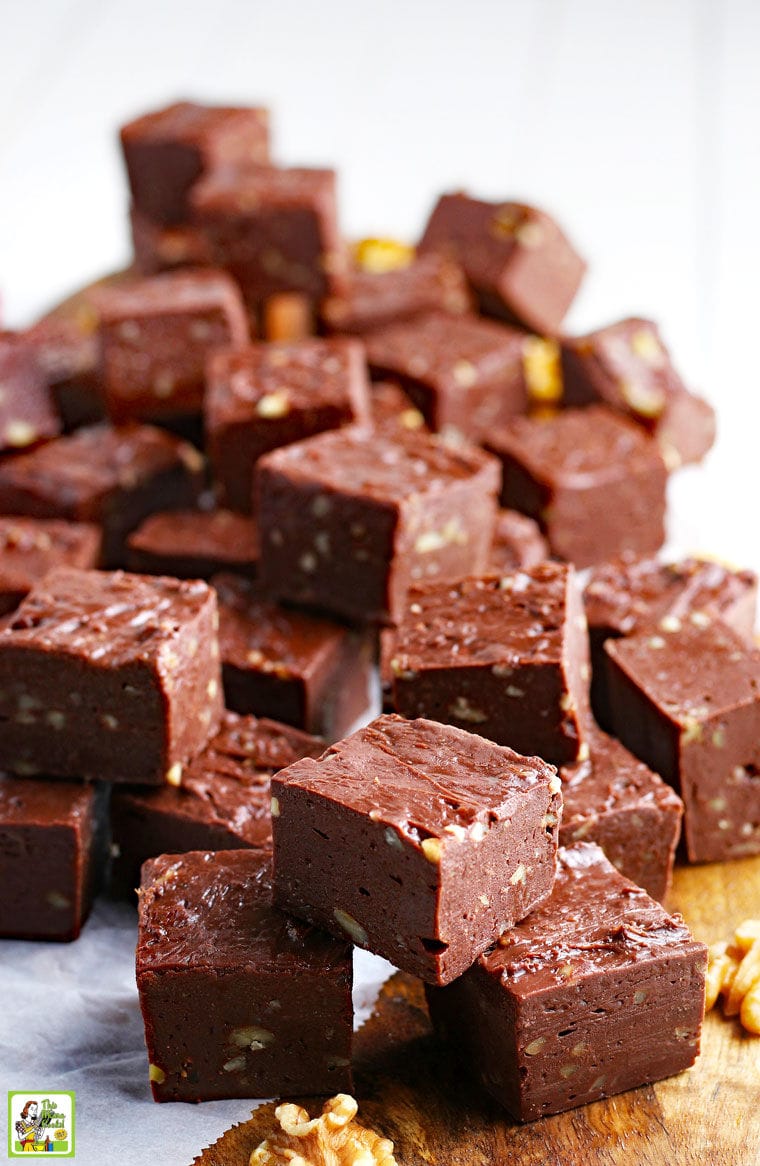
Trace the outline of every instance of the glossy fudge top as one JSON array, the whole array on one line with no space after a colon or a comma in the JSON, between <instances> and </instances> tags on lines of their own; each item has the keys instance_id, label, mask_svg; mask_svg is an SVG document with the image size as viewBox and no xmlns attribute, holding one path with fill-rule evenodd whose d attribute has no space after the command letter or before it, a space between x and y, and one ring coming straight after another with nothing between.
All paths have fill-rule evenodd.
<instances>
[{"instance_id":1,"label":"glossy fudge top","mask_svg":"<svg viewBox=\"0 0 760 1166\"><path fill-rule=\"evenodd\" d=\"M271 452L262 460L270 470L279 472L304 485L388 503L401 503L418 496L443 492L453 483L470 480L477 473L486 470L491 480L484 485L484 492L497 490L498 467L492 458L473 447L453 447L434 437L419 433L391 437L352 426L320 434Z\"/></svg>"},{"instance_id":2,"label":"glossy fudge top","mask_svg":"<svg viewBox=\"0 0 760 1166\"><path fill-rule=\"evenodd\" d=\"M94 496L105 494L115 489L132 490L151 477L183 464L190 474L200 474L204 464L203 456L191 445L156 427L137 424L113 427L106 423L78 429L74 434L48 443L28 453L4 461L0 467L0 491L5 484L14 489L28 490L35 495L50 496L63 508L87 503Z\"/></svg>"},{"instance_id":3,"label":"glossy fudge top","mask_svg":"<svg viewBox=\"0 0 760 1166\"><path fill-rule=\"evenodd\" d=\"M538 785L545 785L558 801L559 781L554 767L535 757L525 757L469 732L423 719L409 721L391 714L379 717L369 725L329 748L319 760L303 760L278 774L276 780L312 792L386 825L403 839L418 846L431 836L450 846L466 840L477 843L497 821L508 819L514 813L515 800Z\"/></svg>"},{"instance_id":4,"label":"glossy fudge top","mask_svg":"<svg viewBox=\"0 0 760 1166\"><path fill-rule=\"evenodd\" d=\"M452 316L446 313L433 313L413 320L390 325L365 337L368 359L371 365L421 381L430 382L462 393L476 384L490 384L513 379L516 367L520 367L526 338L524 333L513 328L474 316Z\"/></svg>"},{"instance_id":5,"label":"glossy fudge top","mask_svg":"<svg viewBox=\"0 0 760 1166\"><path fill-rule=\"evenodd\" d=\"M213 969L219 971L249 969L286 975L297 973L306 958L312 971L321 967L326 975L343 965L350 954L350 945L336 940L321 930L301 922L271 907L271 857L253 849L213 852L196 851L180 855L163 855L144 863L139 905L138 970L150 971Z\"/></svg>"},{"instance_id":6,"label":"glossy fudge top","mask_svg":"<svg viewBox=\"0 0 760 1166\"><path fill-rule=\"evenodd\" d=\"M313 209L315 198L334 200L336 176L334 170L305 168L280 168L261 165L241 169L237 167L220 167L204 176L194 187L191 194L191 202L197 211L214 213L219 212L248 215L266 211L271 207L281 209Z\"/></svg>"},{"instance_id":7,"label":"glossy fudge top","mask_svg":"<svg viewBox=\"0 0 760 1166\"><path fill-rule=\"evenodd\" d=\"M255 344L240 350L225 350L214 355L209 362L210 391L207 400L207 412L213 425L217 426L249 421L256 414L263 424L268 420L281 420L293 409L301 411L333 404L344 408L352 385L366 382L366 370L363 349L359 340L338 339L311 339L279 344Z\"/></svg>"},{"instance_id":8,"label":"glossy fudge top","mask_svg":"<svg viewBox=\"0 0 760 1166\"><path fill-rule=\"evenodd\" d=\"M87 818L92 811L96 788L93 784L53 780L49 781L11 776L0 773L0 829L9 826L39 826L70 825Z\"/></svg>"},{"instance_id":9,"label":"glossy fudge top","mask_svg":"<svg viewBox=\"0 0 760 1166\"><path fill-rule=\"evenodd\" d=\"M253 118L258 119L264 128L268 125L269 115L266 109L261 108L208 106L185 101L175 103L160 110L150 112L130 122L121 129L122 140L128 144L132 142L160 142L171 141L194 145L209 135L213 136L217 131L232 128L239 122L243 129L250 124Z\"/></svg>"},{"instance_id":10,"label":"glossy fudge top","mask_svg":"<svg viewBox=\"0 0 760 1166\"><path fill-rule=\"evenodd\" d=\"M635 423L603 406L591 406L581 409L567 409L545 419L517 417L488 436L487 446L497 452L511 456L524 465L535 479L576 489L603 486L607 480L617 480L625 474L650 469L653 463L662 466L662 457L655 442Z\"/></svg>"},{"instance_id":11,"label":"glossy fudge top","mask_svg":"<svg viewBox=\"0 0 760 1166\"><path fill-rule=\"evenodd\" d=\"M345 292L341 295L327 298L321 306L321 313L328 326L336 330L361 333L387 324L398 319L405 319L431 311L441 310L451 314L460 314L471 309L471 297L463 270L459 265L440 255L430 254L417 257L404 266L381 272L361 269L350 271Z\"/></svg>"},{"instance_id":12,"label":"glossy fudge top","mask_svg":"<svg viewBox=\"0 0 760 1166\"><path fill-rule=\"evenodd\" d=\"M226 710L220 729L203 751L184 768L179 788L167 785L130 792L131 796L144 797L153 810L184 814L234 830L239 835L260 844L262 832L270 830L269 780L272 774L304 757L319 757L325 748L325 743L320 739L278 722L252 716L241 716Z\"/></svg>"},{"instance_id":13,"label":"glossy fudge top","mask_svg":"<svg viewBox=\"0 0 760 1166\"><path fill-rule=\"evenodd\" d=\"M165 273L133 279L117 286L103 288L96 293L95 304L103 324L119 323L126 317L158 316L163 317L196 313L226 307L231 299L233 310L239 310L239 294L233 280L225 272L200 268ZM129 331L133 326L128 320L123 326L127 330L121 338L128 341L135 339ZM204 337L200 335L192 337L200 342Z\"/></svg>"},{"instance_id":14,"label":"glossy fudge top","mask_svg":"<svg viewBox=\"0 0 760 1166\"><path fill-rule=\"evenodd\" d=\"M281 679L305 675L318 666L324 655L335 651L349 633L346 627L323 618L278 605L266 596L259 585L233 575L221 574L213 577L212 584L218 594L220 605L219 643L224 664L245 668L254 668L274 674Z\"/></svg>"},{"instance_id":15,"label":"glossy fudge top","mask_svg":"<svg viewBox=\"0 0 760 1166\"><path fill-rule=\"evenodd\" d=\"M491 663L504 667L555 662L563 651L568 590L573 576L572 565L547 562L503 576L470 577L454 582L421 585L410 590L404 615L398 630L394 667L395 672L413 671L427 667L487 665Z\"/></svg>"},{"instance_id":16,"label":"glossy fudge top","mask_svg":"<svg viewBox=\"0 0 760 1166\"><path fill-rule=\"evenodd\" d=\"M608 972L689 947L700 948L678 914L671 916L644 891L619 874L596 844L579 843L571 848L559 848L557 875L550 898L503 936L496 947L481 957L477 964L491 975L500 979L518 997L528 997L539 991L572 986L573 982L602 971Z\"/></svg>"},{"instance_id":17,"label":"glossy fudge top","mask_svg":"<svg viewBox=\"0 0 760 1166\"><path fill-rule=\"evenodd\" d=\"M560 767L559 773L563 784L564 808L562 827L569 827L575 816L584 817L591 811L597 815L631 805L649 804L658 809L677 810L682 808L681 800L673 790L632 754L617 740L594 726L586 725L586 736L589 746L589 756L584 760Z\"/></svg>"},{"instance_id":18,"label":"glossy fudge top","mask_svg":"<svg viewBox=\"0 0 760 1166\"><path fill-rule=\"evenodd\" d=\"M719 621L702 628L686 623L671 631L663 630L607 641L604 646L612 660L674 721L687 728L696 720L713 718L725 709L760 701L760 650L751 647L734 631Z\"/></svg>"},{"instance_id":19,"label":"glossy fudge top","mask_svg":"<svg viewBox=\"0 0 760 1166\"><path fill-rule=\"evenodd\" d=\"M164 511L151 514L129 538L129 548L146 552L162 558L181 557L227 560L237 562L256 561L259 549L257 524L253 518L229 510L220 509L212 511Z\"/></svg>"},{"instance_id":20,"label":"glossy fudge top","mask_svg":"<svg viewBox=\"0 0 760 1166\"><path fill-rule=\"evenodd\" d=\"M213 592L205 583L153 576L139 576L120 571L106 572L59 568L45 577L22 603L11 622L0 633L0 649L25 649L78 657L91 666L114 668L137 662L146 662L167 669L172 668L174 655L172 648L187 621L195 619L214 597Z\"/></svg>"},{"instance_id":21,"label":"glossy fudge top","mask_svg":"<svg viewBox=\"0 0 760 1166\"><path fill-rule=\"evenodd\" d=\"M702 628L706 621L726 610L756 588L758 580L752 571L733 569L717 562L690 558L674 563L665 563L652 556L643 557L629 552L592 570L583 596L590 626L609 627L625 635L633 632L643 624L655 623L665 616L670 616L670 624L675 620L687 620Z\"/></svg>"},{"instance_id":22,"label":"glossy fudge top","mask_svg":"<svg viewBox=\"0 0 760 1166\"><path fill-rule=\"evenodd\" d=\"M0 589L27 590L35 580L42 578L53 567L66 563L78 567L88 567L94 565L98 555L101 537L100 527L90 524L69 522L51 519L42 520L22 517L0 517Z\"/></svg>"}]
</instances>

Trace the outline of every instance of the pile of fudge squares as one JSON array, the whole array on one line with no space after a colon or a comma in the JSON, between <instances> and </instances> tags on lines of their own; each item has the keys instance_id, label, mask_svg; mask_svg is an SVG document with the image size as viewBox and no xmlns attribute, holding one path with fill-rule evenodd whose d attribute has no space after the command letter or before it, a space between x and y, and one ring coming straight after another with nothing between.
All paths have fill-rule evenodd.
<instances>
[{"instance_id":1,"label":"pile of fudge squares","mask_svg":"<svg viewBox=\"0 0 760 1166\"><path fill-rule=\"evenodd\" d=\"M695 1061L703 1013L706 950L664 906L683 820L683 857L698 863L760 853L760 652L752 645L756 577L707 559L661 562L668 475L703 457L714 439L713 410L682 383L654 322L629 318L576 338L561 330L586 266L553 218L534 207L449 193L438 200L416 249L384 239L346 245L338 227L335 172L274 165L265 110L178 104L138 118L120 132L132 200L133 266L82 291L22 333L0 333L0 935L73 940L84 922L110 849L110 892L140 897L137 973L154 1096L158 1101L332 1093L351 1089L352 945L368 949L424 981L436 1035L518 1120L532 1120L678 1072ZM378 663L384 712L352 733L367 711Z\"/></svg>"}]
</instances>

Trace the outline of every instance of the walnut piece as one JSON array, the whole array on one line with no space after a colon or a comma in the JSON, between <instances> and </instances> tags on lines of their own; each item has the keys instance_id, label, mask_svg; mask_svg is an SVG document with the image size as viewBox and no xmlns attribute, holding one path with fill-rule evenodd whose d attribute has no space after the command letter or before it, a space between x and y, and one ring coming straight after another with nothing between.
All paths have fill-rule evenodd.
<instances>
[{"instance_id":1,"label":"walnut piece","mask_svg":"<svg viewBox=\"0 0 760 1166\"><path fill-rule=\"evenodd\" d=\"M722 994L724 1000L723 1007L724 1015L728 1017L738 1015L744 1028L751 1033L760 1035L760 920L746 920L737 927L732 941L713 944L708 950L708 961L705 1008L708 1012Z\"/></svg>"},{"instance_id":2,"label":"walnut piece","mask_svg":"<svg viewBox=\"0 0 760 1166\"><path fill-rule=\"evenodd\" d=\"M282 1104L274 1111L282 1129L271 1135L252 1152L248 1166L397 1166L393 1153L393 1143L354 1121L358 1108L357 1102L347 1094L339 1094L326 1102L321 1116L311 1119L306 1110L292 1103Z\"/></svg>"}]
</instances>

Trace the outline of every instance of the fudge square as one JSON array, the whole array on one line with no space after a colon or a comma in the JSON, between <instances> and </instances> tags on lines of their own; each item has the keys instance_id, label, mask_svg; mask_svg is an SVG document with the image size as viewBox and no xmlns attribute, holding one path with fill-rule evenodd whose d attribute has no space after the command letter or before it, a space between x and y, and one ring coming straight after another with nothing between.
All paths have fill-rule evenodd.
<instances>
[{"instance_id":1,"label":"fudge square","mask_svg":"<svg viewBox=\"0 0 760 1166\"><path fill-rule=\"evenodd\" d=\"M558 873L550 899L508 933L454 984L442 989L425 987L435 1030L456 1048L474 1076L518 1121L531 1121L676 1074L696 1061L704 1006L707 948L694 940L679 915L669 915L641 889L622 877L595 845L581 843L558 852Z\"/></svg>"},{"instance_id":2,"label":"fudge square","mask_svg":"<svg viewBox=\"0 0 760 1166\"><path fill-rule=\"evenodd\" d=\"M188 215L188 194L197 179L208 170L224 165L266 164L269 160L269 114L263 108L213 107L182 101L144 115L122 127L120 137L134 206L151 221L163 225L183 224Z\"/></svg>"},{"instance_id":3,"label":"fudge square","mask_svg":"<svg viewBox=\"0 0 760 1166\"><path fill-rule=\"evenodd\" d=\"M205 237L214 263L230 272L241 288L249 309L257 306L269 297L282 292L301 292L316 300L341 287L348 264L337 220L336 177L335 171L303 168L282 169L262 166L243 169L224 167L215 170L196 183L191 195L192 219Z\"/></svg>"},{"instance_id":4,"label":"fudge square","mask_svg":"<svg viewBox=\"0 0 760 1166\"><path fill-rule=\"evenodd\" d=\"M420 253L441 252L461 263L485 313L517 322L536 333L556 334L585 274L586 265L553 218L537 208L515 202L491 203L458 193L443 195L434 208L419 246Z\"/></svg>"},{"instance_id":5,"label":"fudge square","mask_svg":"<svg viewBox=\"0 0 760 1166\"><path fill-rule=\"evenodd\" d=\"M485 569L495 519L499 464L476 448L447 446L442 440L418 433L394 436L347 426L277 450L262 458L257 466L261 547L260 574L265 586L281 598L319 607L345 618L393 623L400 613L408 586L421 579L454 577Z\"/></svg>"},{"instance_id":6,"label":"fudge square","mask_svg":"<svg viewBox=\"0 0 760 1166\"><path fill-rule=\"evenodd\" d=\"M534 757L525 757L468 732L423 720L410 721L386 714L329 749L319 760L300 760L272 777L272 817L274 860L274 900L277 906L389 959L400 968L433 983L449 983L504 931L548 897L554 876L558 822L561 811L560 782L553 767Z\"/></svg>"},{"instance_id":7,"label":"fudge square","mask_svg":"<svg viewBox=\"0 0 760 1166\"><path fill-rule=\"evenodd\" d=\"M719 861L760 852L760 653L719 620L702 627L675 619L647 632L607 642L609 699L613 732L632 752L674 786L684 802L684 836L688 858L694 862Z\"/></svg>"},{"instance_id":8,"label":"fudge square","mask_svg":"<svg viewBox=\"0 0 760 1166\"><path fill-rule=\"evenodd\" d=\"M219 640L226 705L237 712L268 716L334 740L345 734L370 704L374 638L327 619L276 604L253 582L226 573L212 578L219 600Z\"/></svg>"},{"instance_id":9,"label":"fudge square","mask_svg":"<svg viewBox=\"0 0 760 1166\"><path fill-rule=\"evenodd\" d=\"M240 292L231 278L221 271L189 269L131 280L124 285L101 290L96 300L99 314L99 372L108 413L115 423L201 414L206 385L205 366L208 355L214 348L242 346L250 340L248 323Z\"/></svg>"},{"instance_id":10,"label":"fudge square","mask_svg":"<svg viewBox=\"0 0 760 1166\"><path fill-rule=\"evenodd\" d=\"M254 464L260 456L273 449L352 422L370 423L369 385L363 347L359 341L344 339L308 339L290 344L259 344L237 351L219 351L208 362L208 391L204 413L210 463L224 503L234 509L249 513L252 506Z\"/></svg>"},{"instance_id":11,"label":"fudge square","mask_svg":"<svg viewBox=\"0 0 760 1166\"><path fill-rule=\"evenodd\" d=\"M560 844L567 846L581 840L601 846L607 858L628 879L645 890L653 899L664 901L670 886L676 847L680 834L684 805L674 790L612 737L591 725L586 725L589 757L560 768L564 806L560 829Z\"/></svg>"},{"instance_id":12,"label":"fudge square","mask_svg":"<svg viewBox=\"0 0 760 1166\"><path fill-rule=\"evenodd\" d=\"M456 316L438 312L378 329L365 337L368 360L374 377L396 381L411 398L433 430L453 432L479 441L495 426L526 410L528 402L523 364L527 336L517 329L473 316Z\"/></svg>"},{"instance_id":13,"label":"fudge square","mask_svg":"<svg viewBox=\"0 0 760 1166\"><path fill-rule=\"evenodd\" d=\"M664 619L666 626L685 620L697 627L703 627L714 618L720 618L748 641L752 638L755 624L757 591L757 577L752 571L735 568L713 560L690 557L676 562L665 562L656 557L626 552L610 561L599 565L591 571L584 592L584 601L588 623L592 666L591 698L597 720L604 725L609 723L610 715L607 694L605 640L635 633L647 626L654 628Z\"/></svg>"},{"instance_id":14,"label":"fudge square","mask_svg":"<svg viewBox=\"0 0 760 1166\"><path fill-rule=\"evenodd\" d=\"M505 573L520 568L530 567L549 558L549 547L537 523L526 515L513 510L502 509L498 513L491 550L489 569L495 572Z\"/></svg>"},{"instance_id":15,"label":"fudge square","mask_svg":"<svg viewBox=\"0 0 760 1166\"><path fill-rule=\"evenodd\" d=\"M99 562L101 537L99 528L93 524L17 517L0 517L0 615L14 610L39 580L55 567L63 565L81 568L94 568Z\"/></svg>"},{"instance_id":16,"label":"fudge square","mask_svg":"<svg viewBox=\"0 0 760 1166\"><path fill-rule=\"evenodd\" d=\"M60 433L62 426L49 389L44 369L39 360L34 344L21 335L0 331L0 454L29 446L47 438L55 437Z\"/></svg>"},{"instance_id":17,"label":"fudge square","mask_svg":"<svg viewBox=\"0 0 760 1166\"><path fill-rule=\"evenodd\" d=\"M111 816L113 861L112 886L120 890L134 890L139 884L141 863L164 853L181 853L191 850L226 850L244 848L271 851L270 778L274 772L305 756L317 757L326 749L324 741L277 722L225 711L220 729L200 754L184 767L179 785L117 787L111 796Z\"/></svg>"},{"instance_id":18,"label":"fudge square","mask_svg":"<svg viewBox=\"0 0 760 1166\"><path fill-rule=\"evenodd\" d=\"M552 554L583 568L628 549L643 553L656 551L664 541L665 494L668 472L656 442L635 423L603 406L590 406L584 409L567 409L547 418L518 417L489 436L485 446L501 459L503 472L501 506L516 509L537 520L548 540Z\"/></svg>"},{"instance_id":19,"label":"fudge square","mask_svg":"<svg viewBox=\"0 0 760 1166\"><path fill-rule=\"evenodd\" d=\"M0 937L64 941L76 939L88 915L105 856L106 824L105 787L92 784L54 781L49 782L0 774Z\"/></svg>"},{"instance_id":20,"label":"fudge square","mask_svg":"<svg viewBox=\"0 0 760 1166\"><path fill-rule=\"evenodd\" d=\"M124 565L127 536L150 512L192 506L203 489L205 461L197 449L163 430L150 426L132 425L116 428L102 424L79 429L75 433L0 462L0 513L97 523L103 534L102 558L104 567Z\"/></svg>"},{"instance_id":21,"label":"fudge square","mask_svg":"<svg viewBox=\"0 0 760 1166\"><path fill-rule=\"evenodd\" d=\"M398 627L390 666L393 676L393 702L397 711L408 717L423 717L460 726L522 753L535 754L557 765L575 760L584 749L583 723L588 705L588 652L585 620L572 566L547 562L514 574L470 577L448 583L429 584L412 589Z\"/></svg>"},{"instance_id":22,"label":"fudge square","mask_svg":"<svg viewBox=\"0 0 760 1166\"><path fill-rule=\"evenodd\" d=\"M153 1096L155 1101L196 1101L225 1098L254 1098L278 1095L329 1094L351 1089L352 1001L352 946L272 908L271 856L251 849L161 856L145 863L140 891L136 977L145 1030Z\"/></svg>"},{"instance_id":23,"label":"fudge square","mask_svg":"<svg viewBox=\"0 0 760 1166\"><path fill-rule=\"evenodd\" d=\"M57 568L35 587L0 633L0 767L21 774L46 773L56 776L153 783L179 779L183 764L200 751L218 727L221 715L221 681L216 634L217 608L215 592L202 581L184 582L175 579Z\"/></svg>"},{"instance_id":24,"label":"fudge square","mask_svg":"<svg viewBox=\"0 0 760 1166\"><path fill-rule=\"evenodd\" d=\"M170 575L182 578L209 578L215 573L226 570L254 577L258 569L258 527L253 517L222 509L209 511L196 510L178 511L161 511L149 516L128 538L128 567L139 573Z\"/></svg>"}]
</instances>

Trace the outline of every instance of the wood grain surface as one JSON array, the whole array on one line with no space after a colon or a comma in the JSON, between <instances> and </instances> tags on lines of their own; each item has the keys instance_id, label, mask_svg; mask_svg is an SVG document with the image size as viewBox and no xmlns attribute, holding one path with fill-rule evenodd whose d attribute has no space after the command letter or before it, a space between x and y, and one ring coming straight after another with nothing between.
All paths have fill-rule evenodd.
<instances>
[{"instance_id":1,"label":"wood grain surface","mask_svg":"<svg viewBox=\"0 0 760 1166\"><path fill-rule=\"evenodd\" d=\"M718 1008L704 1020L701 1055L693 1068L671 1079L524 1126L517 1125L467 1080L451 1057L432 1037L420 983L399 972L384 986L372 1016L356 1035L355 1062L359 1120L394 1140L399 1166L696 1166L758 1166L760 1162L760 1038L746 1035L736 1020L724 1020ZM760 857L717 865L678 868L668 906L682 913L698 938L709 943L729 936L733 927L746 917L760 917ZM274 1127L274 1103L259 1107L249 1121L233 1128L195 1160L195 1166L247 1166L251 1151ZM312 1115L321 1111L320 1099L303 1101Z\"/></svg>"}]
</instances>

